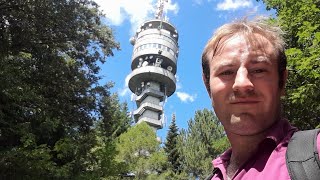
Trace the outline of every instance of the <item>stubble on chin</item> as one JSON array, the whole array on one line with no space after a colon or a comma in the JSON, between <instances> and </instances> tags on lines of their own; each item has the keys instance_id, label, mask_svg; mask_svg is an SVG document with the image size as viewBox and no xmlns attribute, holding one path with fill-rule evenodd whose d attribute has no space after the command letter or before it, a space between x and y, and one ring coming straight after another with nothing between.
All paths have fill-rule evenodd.
<instances>
[{"instance_id":1,"label":"stubble on chin","mask_svg":"<svg viewBox=\"0 0 320 180\"><path fill-rule=\"evenodd\" d=\"M258 127L260 123L256 121L258 121L252 114L248 113L241 113L237 114L233 114L231 115L228 123L231 123L228 125L229 127L227 130L232 133L235 134L243 136L250 136L254 135L259 134L263 131L264 128L260 127Z\"/></svg>"}]
</instances>

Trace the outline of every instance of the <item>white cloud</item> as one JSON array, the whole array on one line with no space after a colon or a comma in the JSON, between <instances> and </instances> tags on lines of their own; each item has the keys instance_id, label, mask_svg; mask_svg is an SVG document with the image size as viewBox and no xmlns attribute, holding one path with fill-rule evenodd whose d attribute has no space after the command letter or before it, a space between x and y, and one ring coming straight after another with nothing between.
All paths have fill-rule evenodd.
<instances>
[{"instance_id":1,"label":"white cloud","mask_svg":"<svg viewBox=\"0 0 320 180\"><path fill-rule=\"evenodd\" d=\"M251 11L252 14L256 14L258 12L258 8L260 7L256 6L252 8Z\"/></svg>"},{"instance_id":2,"label":"white cloud","mask_svg":"<svg viewBox=\"0 0 320 180\"><path fill-rule=\"evenodd\" d=\"M176 76L176 90L182 89L182 83L181 85L179 77L176 73L175 78Z\"/></svg>"},{"instance_id":3,"label":"white cloud","mask_svg":"<svg viewBox=\"0 0 320 180\"><path fill-rule=\"evenodd\" d=\"M193 3L197 5L201 5L203 2L203 0L193 0Z\"/></svg>"},{"instance_id":4,"label":"white cloud","mask_svg":"<svg viewBox=\"0 0 320 180\"><path fill-rule=\"evenodd\" d=\"M125 79L125 83L124 86L127 87L128 87L129 82L130 78L130 74L128 74Z\"/></svg>"},{"instance_id":5,"label":"white cloud","mask_svg":"<svg viewBox=\"0 0 320 180\"><path fill-rule=\"evenodd\" d=\"M124 88L119 90L118 93L121 97L123 97L129 94L130 94L131 91L130 90L128 87L124 87Z\"/></svg>"},{"instance_id":6,"label":"white cloud","mask_svg":"<svg viewBox=\"0 0 320 180\"><path fill-rule=\"evenodd\" d=\"M192 102L196 99L196 95L191 95L187 93L183 92L176 92L177 97L183 102Z\"/></svg>"},{"instance_id":7,"label":"white cloud","mask_svg":"<svg viewBox=\"0 0 320 180\"><path fill-rule=\"evenodd\" d=\"M118 94L122 97L129 95L131 92L129 88L128 89L129 77L131 76L127 75L125 79L125 83L123 88L119 90L118 89Z\"/></svg>"},{"instance_id":8,"label":"white cloud","mask_svg":"<svg viewBox=\"0 0 320 180\"><path fill-rule=\"evenodd\" d=\"M240 8L244 8L246 7L248 8L253 6L252 1L253 0L225 0L222 2L217 4L217 10L235 10Z\"/></svg>"},{"instance_id":9,"label":"white cloud","mask_svg":"<svg viewBox=\"0 0 320 180\"><path fill-rule=\"evenodd\" d=\"M178 90L182 89L182 84L179 82L177 82L176 85L176 90Z\"/></svg>"},{"instance_id":10,"label":"white cloud","mask_svg":"<svg viewBox=\"0 0 320 180\"><path fill-rule=\"evenodd\" d=\"M129 20L131 24L131 31L134 32L141 23L146 20L154 17L154 15L157 3L157 0L94 0L100 5L100 9L106 14L107 19L111 25L115 25L118 26L122 24L125 20ZM172 0L169 0L165 5L164 11L166 12L171 11L176 14L178 11L178 4L176 3L172 3Z\"/></svg>"}]
</instances>

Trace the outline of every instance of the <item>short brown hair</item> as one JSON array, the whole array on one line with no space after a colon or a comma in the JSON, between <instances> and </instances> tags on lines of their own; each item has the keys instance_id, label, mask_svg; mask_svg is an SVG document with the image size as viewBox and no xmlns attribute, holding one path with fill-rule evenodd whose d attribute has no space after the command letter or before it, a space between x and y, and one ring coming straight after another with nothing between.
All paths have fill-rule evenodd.
<instances>
[{"instance_id":1,"label":"short brown hair","mask_svg":"<svg viewBox=\"0 0 320 180\"><path fill-rule=\"evenodd\" d=\"M230 23L224 25L217 29L213 35L209 40L206 45L202 54L202 69L204 78L204 82L209 93L210 91L209 84L210 76L209 61L215 56L223 38L227 38L239 33L246 35L249 39L249 35L256 33L261 35L266 38L271 42L274 47L277 59L278 59L279 86L279 88L283 88L284 84L283 80L284 72L286 69L287 62L285 52L285 44L283 38L283 31L279 27L267 22L269 21L264 17L259 17L251 21L246 18Z\"/></svg>"}]
</instances>

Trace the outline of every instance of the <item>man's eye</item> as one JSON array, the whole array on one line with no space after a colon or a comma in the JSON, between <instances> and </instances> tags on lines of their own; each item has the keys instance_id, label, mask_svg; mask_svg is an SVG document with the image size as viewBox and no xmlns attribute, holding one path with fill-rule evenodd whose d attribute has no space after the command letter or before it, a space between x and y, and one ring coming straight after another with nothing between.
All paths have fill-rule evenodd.
<instances>
[{"instance_id":1,"label":"man's eye","mask_svg":"<svg viewBox=\"0 0 320 180\"><path fill-rule=\"evenodd\" d=\"M229 71L225 71L221 73L220 74L220 75L224 75L224 76L228 75L232 75L233 73L233 71L231 71L227 70Z\"/></svg>"},{"instance_id":2,"label":"man's eye","mask_svg":"<svg viewBox=\"0 0 320 180\"><path fill-rule=\"evenodd\" d=\"M255 69L257 70L253 70L252 73L262 73L267 71L263 69Z\"/></svg>"}]
</instances>

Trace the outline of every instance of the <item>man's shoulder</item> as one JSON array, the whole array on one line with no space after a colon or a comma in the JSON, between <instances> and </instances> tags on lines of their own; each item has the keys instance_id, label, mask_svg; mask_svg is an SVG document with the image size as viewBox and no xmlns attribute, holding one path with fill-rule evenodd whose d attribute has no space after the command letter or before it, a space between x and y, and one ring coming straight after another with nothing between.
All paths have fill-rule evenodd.
<instances>
[{"instance_id":1,"label":"man's shoulder","mask_svg":"<svg viewBox=\"0 0 320 180\"><path fill-rule=\"evenodd\" d=\"M300 155L299 158L306 157L305 153L301 153L306 151L304 151L304 150L312 152L312 154L319 152L320 148L320 129L311 129L313 130L308 130L298 131L293 134L290 140L288 145L288 149L293 153L292 156L295 156Z\"/></svg>"},{"instance_id":2,"label":"man's shoulder","mask_svg":"<svg viewBox=\"0 0 320 180\"><path fill-rule=\"evenodd\" d=\"M319 160L320 158L320 152L319 154L320 150L320 133L318 133L317 138L317 148L319 156Z\"/></svg>"},{"instance_id":3,"label":"man's shoulder","mask_svg":"<svg viewBox=\"0 0 320 180\"><path fill-rule=\"evenodd\" d=\"M320 162L319 158L320 140L319 129L312 129L314 130L297 131L292 137L288 145L288 148L286 154L286 162L287 166L291 179L295 180L298 179L303 179L306 177L311 180L320 178Z\"/></svg>"}]
</instances>

